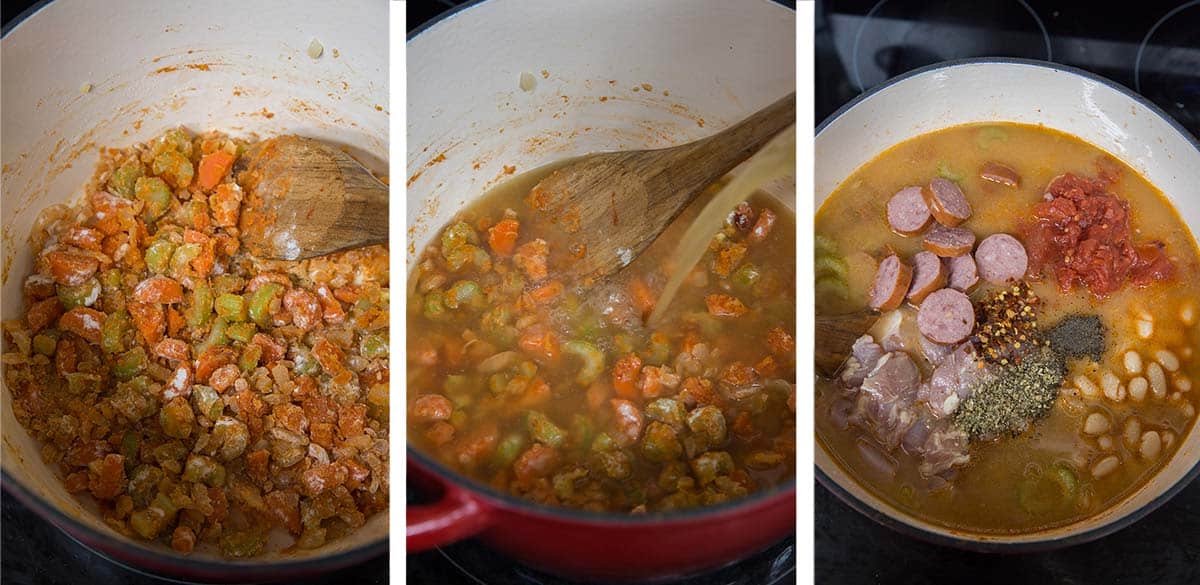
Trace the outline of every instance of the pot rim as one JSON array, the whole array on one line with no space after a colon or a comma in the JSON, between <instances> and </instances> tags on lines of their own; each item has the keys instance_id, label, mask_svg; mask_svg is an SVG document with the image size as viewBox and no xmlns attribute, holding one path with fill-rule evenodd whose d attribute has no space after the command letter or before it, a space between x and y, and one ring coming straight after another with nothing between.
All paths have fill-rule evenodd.
<instances>
[{"instance_id":1,"label":"pot rim","mask_svg":"<svg viewBox=\"0 0 1200 585\"><path fill-rule=\"evenodd\" d=\"M959 537L933 532L910 524L903 518L894 516L859 499L835 481L814 461L814 473L818 482L849 506L879 524L906 535L931 543L978 552L1036 552L1068 547L1096 540L1123 529L1140 520L1170 499L1200 475L1200 457L1190 470L1153 500L1121 517L1087 530L1057 538L1017 542L1010 542ZM1074 75L1102 84L1135 101L1166 122L1200 153L1200 141L1150 100L1117 82L1090 72L1070 66L1041 60L1007 57L980 57L944 61L912 70L887 80L864 91L823 120L816 128L814 138L818 138L829 125L856 106L896 84L911 78L954 67L973 65L1019 65L1052 70ZM1193 432L1199 432L1200 423L1193 423ZM818 448L826 449L817 440Z\"/></svg>"},{"instance_id":2,"label":"pot rim","mask_svg":"<svg viewBox=\"0 0 1200 585\"><path fill-rule=\"evenodd\" d=\"M50 522L70 538L105 559L137 573L184 583L192 582L163 575L181 576L190 575L201 578L217 578L268 579L272 577L284 577L288 574L319 573L360 563L376 557L388 550L389 538L385 537L333 555L281 560L222 561L201 559L167 553L135 543L123 537L117 538L102 533L64 513L21 484L6 470L0 470L0 483L5 494L15 497L19 502ZM158 573L133 565L130 558L170 567L169 573ZM79 540L74 533L81 533L89 539L104 543L104 549Z\"/></svg>"}]
</instances>

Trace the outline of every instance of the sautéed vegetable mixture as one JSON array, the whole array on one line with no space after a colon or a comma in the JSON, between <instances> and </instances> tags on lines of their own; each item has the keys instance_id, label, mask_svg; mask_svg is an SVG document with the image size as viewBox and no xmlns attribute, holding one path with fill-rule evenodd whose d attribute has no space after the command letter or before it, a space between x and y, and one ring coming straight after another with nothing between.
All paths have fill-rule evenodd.
<instances>
[{"instance_id":1,"label":"saut\u00e9ed vegetable mixture","mask_svg":"<svg viewBox=\"0 0 1200 585\"><path fill-rule=\"evenodd\" d=\"M157 139L125 150L106 149L79 208L49 208L34 235L36 271L24 281L25 315L5 324L4 376L18 421L42 444L42 459L58 469L68 491L90 497L110 527L133 538L162 541L183 554L210 543L227 557L250 557L267 550L269 540L312 549L357 529L388 505L388 251L380 246L299 262L262 261L241 252L238 236L243 177L233 169L248 145L215 132L195 136L173 129ZM273 540L272 530L291 536Z\"/></svg>"}]
</instances>

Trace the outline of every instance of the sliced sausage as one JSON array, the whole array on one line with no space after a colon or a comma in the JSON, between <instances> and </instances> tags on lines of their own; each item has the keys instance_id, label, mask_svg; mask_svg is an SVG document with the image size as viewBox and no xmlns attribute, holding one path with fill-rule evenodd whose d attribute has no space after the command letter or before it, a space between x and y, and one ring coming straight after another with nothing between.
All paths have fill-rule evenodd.
<instances>
[{"instance_id":1,"label":"sliced sausage","mask_svg":"<svg viewBox=\"0 0 1200 585\"><path fill-rule=\"evenodd\" d=\"M890 226L896 233L906 236L914 235L925 229L932 220L932 215L922 195L922 188L914 185L900 190L891 197L887 204L887 219Z\"/></svg>"},{"instance_id":2,"label":"sliced sausage","mask_svg":"<svg viewBox=\"0 0 1200 585\"><path fill-rule=\"evenodd\" d=\"M901 261L898 256L893 254L882 261L876 273L874 283L871 291L869 304L871 308L882 311L892 310L898 308L905 298L912 280L912 269Z\"/></svg>"},{"instance_id":3,"label":"sliced sausage","mask_svg":"<svg viewBox=\"0 0 1200 585\"><path fill-rule=\"evenodd\" d=\"M991 284L1002 284L1018 280L1024 277L1028 267L1028 260L1025 248L1015 237L1001 232L987 237L979 245L975 253L975 259L980 277Z\"/></svg>"},{"instance_id":4,"label":"sliced sausage","mask_svg":"<svg viewBox=\"0 0 1200 585\"><path fill-rule=\"evenodd\" d=\"M1019 186L1020 178L1016 171L1009 167L992 161L988 161L982 165L979 175L982 179L1010 187L1015 188Z\"/></svg>"},{"instance_id":5,"label":"sliced sausage","mask_svg":"<svg viewBox=\"0 0 1200 585\"><path fill-rule=\"evenodd\" d=\"M979 282L978 272L976 262L970 253L965 255L944 259L948 272L948 287L968 294Z\"/></svg>"},{"instance_id":6,"label":"sliced sausage","mask_svg":"<svg viewBox=\"0 0 1200 585\"><path fill-rule=\"evenodd\" d=\"M907 296L910 303L919 306L929 294L946 286L948 278L948 271L938 256L928 251L923 251L913 256L913 272L912 281Z\"/></svg>"},{"instance_id":7,"label":"sliced sausage","mask_svg":"<svg viewBox=\"0 0 1200 585\"><path fill-rule=\"evenodd\" d=\"M972 210L961 189L953 181L938 177L931 180L929 184L922 191L922 195L932 214L939 223L951 227L957 226L971 216Z\"/></svg>"},{"instance_id":8,"label":"sliced sausage","mask_svg":"<svg viewBox=\"0 0 1200 585\"><path fill-rule=\"evenodd\" d=\"M955 344L961 342L971 335L976 322L974 309L967 295L954 289L944 288L929 295L919 307L917 319L918 328L923 335L933 342L944 344Z\"/></svg>"},{"instance_id":9,"label":"sliced sausage","mask_svg":"<svg viewBox=\"0 0 1200 585\"><path fill-rule=\"evenodd\" d=\"M971 230L961 227L946 227L937 223L926 235L923 242L925 249L941 257L954 257L969 253L974 246L976 237Z\"/></svg>"}]
</instances>

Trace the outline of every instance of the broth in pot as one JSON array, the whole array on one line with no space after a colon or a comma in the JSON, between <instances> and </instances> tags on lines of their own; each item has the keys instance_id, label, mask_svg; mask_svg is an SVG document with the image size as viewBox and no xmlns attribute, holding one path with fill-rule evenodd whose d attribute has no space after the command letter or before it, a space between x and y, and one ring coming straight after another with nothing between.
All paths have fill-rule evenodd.
<instances>
[{"instance_id":1,"label":"broth in pot","mask_svg":"<svg viewBox=\"0 0 1200 585\"><path fill-rule=\"evenodd\" d=\"M817 381L817 436L838 463L862 485L891 504L926 521L978 534L1021 534L1069 524L1100 513L1135 492L1164 465L1196 420L1194 381L1199 375L1200 260L1192 234L1163 194L1124 163L1077 138L1039 126L1001 123L962 125L923 135L896 145L858 169L837 188L816 214L817 313L826 316L874 308L882 315L835 379Z\"/></svg>"}]
</instances>

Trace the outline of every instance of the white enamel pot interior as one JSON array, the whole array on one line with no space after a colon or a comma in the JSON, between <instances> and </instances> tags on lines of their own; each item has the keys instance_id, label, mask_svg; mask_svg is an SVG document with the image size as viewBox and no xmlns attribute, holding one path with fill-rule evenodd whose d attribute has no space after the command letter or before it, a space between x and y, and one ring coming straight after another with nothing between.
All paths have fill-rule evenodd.
<instances>
[{"instance_id":1,"label":"white enamel pot interior","mask_svg":"<svg viewBox=\"0 0 1200 585\"><path fill-rule=\"evenodd\" d=\"M78 201L98 159L98 147L126 147L182 124L195 132L216 129L238 136L296 133L344 145L378 172L386 173L389 119L387 3L380 0L328 3L317 0L166 2L134 0L119 2L60 0L46 4L6 32L2 42L3 272L2 316L7 320L22 316L22 281L33 265L28 237L40 210L51 205ZM248 562L225 561L213 551L200 549L185 557L166 547L128 540L106 526L96 514L65 491L61 482L41 461L39 448L14 418L10 393L2 392L4 487L78 539L135 568L189 578L216 579L267 579L334 568L386 550L387 514L379 514L352 535L315 550L284 553L275 549ZM315 60L306 53L313 38L323 44L323 54Z\"/></svg>"},{"instance_id":2,"label":"white enamel pot interior","mask_svg":"<svg viewBox=\"0 0 1200 585\"><path fill-rule=\"evenodd\" d=\"M448 16L409 39L407 62L407 206L409 267L418 253L462 207L514 172L521 173L553 161L590 152L665 147L708 136L795 90L795 17L792 11L766 0L594 0L574 2L551 0L488 0ZM537 85L530 92L520 89L521 73L531 73Z\"/></svg>"},{"instance_id":3,"label":"white enamel pot interior","mask_svg":"<svg viewBox=\"0 0 1200 585\"><path fill-rule=\"evenodd\" d=\"M1192 137L1150 102L1113 82L1071 68L1043 62L1009 59L979 59L944 63L917 70L870 90L829 118L817 132L815 147L815 212L836 187L856 169L894 145L921 134L964 123L1002 121L1039 124L1077 136L1129 164L1166 194L1194 234L1200 224L1200 150ZM834 461L818 440L815 455L818 479L849 504L884 524L928 540L979 550L1017 551L1055 548L1099 538L1138 520L1169 498L1200 473L1200 434L1195 424L1167 465L1142 488L1115 506L1085 520L1040 532L1009 536L969 534L935 525L900 511L860 486Z\"/></svg>"}]
</instances>

